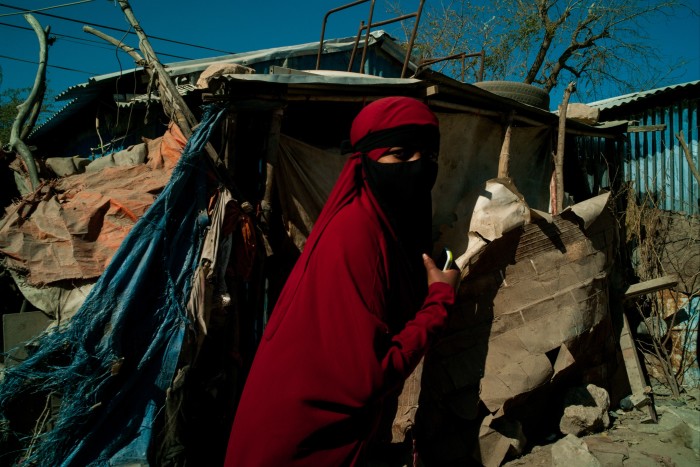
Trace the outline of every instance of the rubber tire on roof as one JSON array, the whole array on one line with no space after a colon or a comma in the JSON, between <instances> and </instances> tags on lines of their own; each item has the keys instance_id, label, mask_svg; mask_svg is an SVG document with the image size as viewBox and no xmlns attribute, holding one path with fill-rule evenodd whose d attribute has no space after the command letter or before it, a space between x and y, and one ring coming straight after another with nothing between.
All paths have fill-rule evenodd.
<instances>
[{"instance_id":1,"label":"rubber tire on roof","mask_svg":"<svg viewBox=\"0 0 700 467\"><path fill-rule=\"evenodd\" d=\"M542 89L532 85L520 82L506 81L483 81L474 83L475 86L493 93L500 96L512 99L521 103L527 104L541 109L549 111L550 97L548 93Z\"/></svg>"}]
</instances>

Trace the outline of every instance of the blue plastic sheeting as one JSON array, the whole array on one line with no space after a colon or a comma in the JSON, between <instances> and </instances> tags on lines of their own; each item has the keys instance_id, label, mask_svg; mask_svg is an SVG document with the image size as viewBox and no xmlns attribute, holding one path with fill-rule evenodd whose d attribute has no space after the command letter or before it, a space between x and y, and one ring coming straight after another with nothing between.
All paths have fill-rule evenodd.
<instances>
[{"instance_id":1,"label":"blue plastic sheeting","mask_svg":"<svg viewBox=\"0 0 700 467\"><path fill-rule=\"evenodd\" d=\"M72 320L41 338L37 352L22 364L8 370L0 386L0 415L25 391L55 392L62 395L62 404L52 430L42 435L27 462L45 466L67 466L148 464L147 453L152 435L153 422L165 399L165 392L173 378L187 325L186 306L191 288L191 279L197 266L202 241L209 222L207 214L207 156L203 150L214 128L225 113L224 109L209 107L196 131L189 140L168 184L153 205L134 226Z\"/></svg>"}]
</instances>

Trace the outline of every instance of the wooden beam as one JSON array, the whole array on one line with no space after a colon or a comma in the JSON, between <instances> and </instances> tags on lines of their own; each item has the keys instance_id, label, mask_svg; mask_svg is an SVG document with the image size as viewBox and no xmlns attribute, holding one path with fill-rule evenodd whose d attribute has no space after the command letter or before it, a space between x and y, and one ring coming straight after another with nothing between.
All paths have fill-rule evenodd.
<instances>
[{"instance_id":1,"label":"wooden beam","mask_svg":"<svg viewBox=\"0 0 700 467\"><path fill-rule=\"evenodd\" d=\"M647 385L635 345L625 313L622 313L622 327L619 337L619 343L625 366L632 395L637 395L645 393L645 389ZM657 423L657 416L653 402L644 407L640 407L640 410L645 411L653 423Z\"/></svg>"},{"instance_id":2,"label":"wooden beam","mask_svg":"<svg viewBox=\"0 0 700 467\"><path fill-rule=\"evenodd\" d=\"M645 132L664 131L666 128L666 124L661 124L659 125L636 126L628 126L627 131L630 133Z\"/></svg>"},{"instance_id":3,"label":"wooden beam","mask_svg":"<svg viewBox=\"0 0 700 467\"><path fill-rule=\"evenodd\" d=\"M674 276L662 276L664 277L657 278L632 285L624 292L624 298L627 299L648 293L649 293L674 287L678 284L678 279Z\"/></svg>"}]
</instances>

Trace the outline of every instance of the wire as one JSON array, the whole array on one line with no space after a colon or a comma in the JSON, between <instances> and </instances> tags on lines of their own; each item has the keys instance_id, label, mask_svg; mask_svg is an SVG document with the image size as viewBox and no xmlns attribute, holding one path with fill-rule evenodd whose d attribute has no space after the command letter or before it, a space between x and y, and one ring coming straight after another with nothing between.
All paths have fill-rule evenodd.
<instances>
[{"instance_id":1,"label":"wire","mask_svg":"<svg viewBox=\"0 0 700 467\"><path fill-rule=\"evenodd\" d=\"M52 9L60 8L73 5L91 2L95 0L83 0L79 1L66 4L59 5L41 8L29 10L25 10L20 12L14 13L10 13L0 14L0 17L11 16L17 15L25 13L37 13L41 11Z\"/></svg>"},{"instance_id":2,"label":"wire","mask_svg":"<svg viewBox=\"0 0 700 467\"><path fill-rule=\"evenodd\" d=\"M47 64L48 67L50 67L64 70L92 75L97 75L97 73L81 70L64 67L59 66L55 65L51 65ZM4 55L0 54L0 58L3 58L16 61L28 63L33 64L40 64L35 61L17 58Z\"/></svg>"},{"instance_id":3,"label":"wire","mask_svg":"<svg viewBox=\"0 0 700 467\"><path fill-rule=\"evenodd\" d=\"M66 38L67 41L68 42L72 42L67 39L73 39L76 41L80 41L86 43L90 43L85 45L89 45L95 47L112 50L112 47L108 45L104 42L65 34L55 33L51 32L49 36L53 36L61 38ZM0 22L0 26L4 26L33 32L34 30L29 27L10 24L8 23ZM159 52L156 52L157 55L162 56L166 56L179 59L186 60L193 60L192 58ZM97 45L90 45L95 44Z\"/></svg>"},{"instance_id":4,"label":"wire","mask_svg":"<svg viewBox=\"0 0 700 467\"><path fill-rule=\"evenodd\" d=\"M123 29L75 19L51 14L38 12L39 15L48 16L54 18L77 23L81 24L85 24L105 29L107 29L124 33L129 31ZM149 35L149 38L154 39L186 46L228 54L233 54L236 52L232 52L193 44L151 35ZM0 6L17 10L26 11L22 8L5 4L0 2ZM128 32L131 34L137 34L134 32Z\"/></svg>"}]
</instances>

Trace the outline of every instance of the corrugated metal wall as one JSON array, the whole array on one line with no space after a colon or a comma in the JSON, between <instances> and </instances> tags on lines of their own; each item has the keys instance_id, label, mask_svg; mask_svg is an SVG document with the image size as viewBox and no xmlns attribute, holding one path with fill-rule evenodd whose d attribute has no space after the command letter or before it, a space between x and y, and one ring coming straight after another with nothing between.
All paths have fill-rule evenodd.
<instances>
[{"instance_id":1,"label":"corrugated metal wall","mask_svg":"<svg viewBox=\"0 0 700 467\"><path fill-rule=\"evenodd\" d=\"M699 254L698 227L700 220L700 186L693 174L677 136L681 132L691 152L691 158L696 168L700 171L698 110L700 98L680 99L664 99L667 104L627 113L623 108L608 108L609 120L627 119L636 122L637 127L659 126L653 131L627 131L620 140L586 137L576 137L576 152L585 184L578 196L585 195L586 189L595 194L598 188L623 187L622 183L633 183L639 201L649 203L666 212L659 217L661 221L652 234L659 248L655 254L661 270L676 274L680 284L671 291L660 291L655 296L666 299L660 301L662 318L675 317L671 333L673 345L670 355L672 367L679 373L678 381L686 387L698 387L700 376L697 360L699 299L697 275ZM645 98L654 98L657 103L662 99L661 93L685 87L684 92L697 96L697 81L688 86L681 86L647 92ZM646 277L640 269L638 260L644 249L635 247L633 242L627 242L628 256L636 259L630 263L640 277ZM635 96L622 103L640 109L645 102ZM573 191L575 187L573 183L568 187Z\"/></svg>"},{"instance_id":2,"label":"corrugated metal wall","mask_svg":"<svg viewBox=\"0 0 700 467\"><path fill-rule=\"evenodd\" d=\"M612 185L616 185L620 176L615 166L615 161L619 152L619 142L609 139L597 137L576 137L575 153L578 157L578 164L573 175L565 173L565 190L574 197L574 202L580 202L597 195L603 191L610 190ZM565 171L572 170L572 166L565 157ZM579 176L584 180L577 180ZM567 149L567 155L571 153Z\"/></svg>"},{"instance_id":3,"label":"corrugated metal wall","mask_svg":"<svg viewBox=\"0 0 700 467\"><path fill-rule=\"evenodd\" d=\"M649 109L640 114L630 116L630 120L637 120L639 126L666 125L663 130L642 132L629 132L623 160L623 175L625 181L632 181L641 200L653 200L659 209L694 215L700 214L700 188L692 173L684 152L676 136L681 132L689 148L696 168L700 169L700 159L698 155L698 100L683 100L667 107Z\"/></svg>"}]
</instances>

